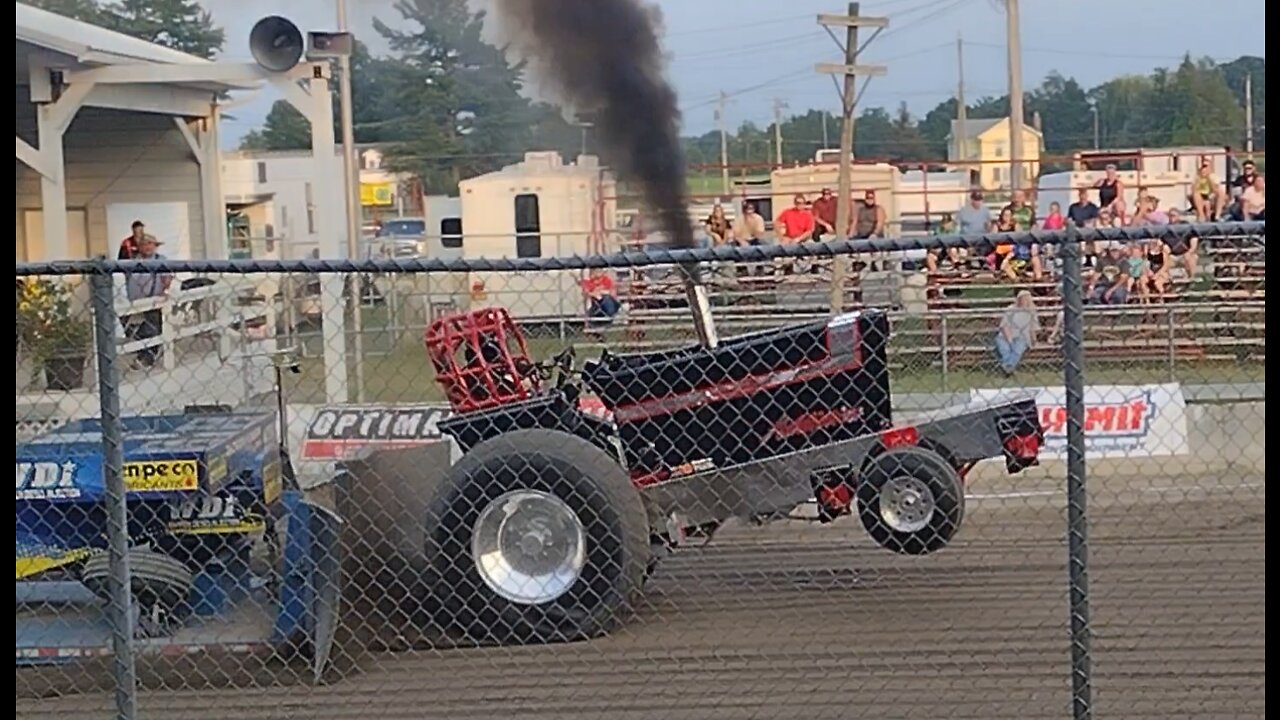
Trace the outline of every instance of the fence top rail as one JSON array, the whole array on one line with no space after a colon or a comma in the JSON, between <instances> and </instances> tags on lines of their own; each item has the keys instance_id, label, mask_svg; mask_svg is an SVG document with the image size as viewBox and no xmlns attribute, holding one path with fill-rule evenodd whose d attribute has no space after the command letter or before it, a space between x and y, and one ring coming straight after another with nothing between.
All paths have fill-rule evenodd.
<instances>
[{"instance_id":1,"label":"fence top rail","mask_svg":"<svg viewBox=\"0 0 1280 720\"><path fill-rule=\"evenodd\" d=\"M18 263L15 270L18 277L41 275L84 275L138 272L177 272L238 274L261 273L334 273L357 272L392 273L528 272L734 261L757 262L779 258L825 257L869 253L970 247L982 244L1053 245L1066 242L1131 241L1195 236L1220 238L1247 237L1265 246L1265 222L1233 222L1161 225L1117 228L1095 228L901 238L881 238L741 247L732 246L692 249L651 248L641 251L543 258L458 258L251 260L120 260L104 259Z\"/></svg>"}]
</instances>

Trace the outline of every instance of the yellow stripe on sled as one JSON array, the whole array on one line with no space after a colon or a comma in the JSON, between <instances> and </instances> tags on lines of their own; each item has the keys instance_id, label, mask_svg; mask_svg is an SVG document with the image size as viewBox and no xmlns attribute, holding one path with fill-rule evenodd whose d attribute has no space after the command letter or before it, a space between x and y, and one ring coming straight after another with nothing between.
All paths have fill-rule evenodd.
<instances>
[{"instance_id":1,"label":"yellow stripe on sled","mask_svg":"<svg viewBox=\"0 0 1280 720\"><path fill-rule=\"evenodd\" d=\"M55 556L43 555L16 558L16 579L20 580L29 577L57 568L62 567L78 562L91 554L92 549L87 548L69 550Z\"/></svg>"}]
</instances>

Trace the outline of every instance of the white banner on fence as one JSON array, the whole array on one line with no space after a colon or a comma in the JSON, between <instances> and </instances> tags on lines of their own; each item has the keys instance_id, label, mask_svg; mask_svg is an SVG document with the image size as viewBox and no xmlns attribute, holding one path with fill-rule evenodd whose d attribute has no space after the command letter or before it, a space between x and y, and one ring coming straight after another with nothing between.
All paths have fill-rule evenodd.
<instances>
[{"instance_id":1,"label":"white banner on fence","mask_svg":"<svg viewBox=\"0 0 1280 720\"><path fill-rule=\"evenodd\" d=\"M1180 384L1168 384L1135 386L1113 385L1085 386L1085 428L1086 457L1098 458L1149 457L1184 455L1189 453L1186 406ZM1041 457L1064 459L1066 454L1066 425L1065 390L1060 387L1036 388L1040 421L1046 435ZM973 400L991 400L1009 391L1000 389L973 389Z\"/></svg>"}]
</instances>

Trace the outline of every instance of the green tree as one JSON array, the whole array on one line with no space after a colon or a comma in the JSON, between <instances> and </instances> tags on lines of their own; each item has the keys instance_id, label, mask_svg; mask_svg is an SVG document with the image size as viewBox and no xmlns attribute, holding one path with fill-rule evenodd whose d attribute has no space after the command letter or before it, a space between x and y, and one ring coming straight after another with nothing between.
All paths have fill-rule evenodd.
<instances>
[{"instance_id":1,"label":"green tree","mask_svg":"<svg viewBox=\"0 0 1280 720\"><path fill-rule=\"evenodd\" d=\"M530 102L520 94L523 84L523 66L509 63L503 50L484 41L481 36L485 13L471 13L464 0L399 0L394 7L404 22L397 25L408 29L395 29L377 19L374 26L389 42L400 67L389 84L401 110L387 123L396 140L387 156L391 167L416 174L431 192L452 191L459 180L508 164L529 147L538 115Z\"/></svg>"},{"instance_id":2,"label":"green tree","mask_svg":"<svg viewBox=\"0 0 1280 720\"><path fill-rule=\"evenodd\" d=\"M23 0L25 3L167 47L210 60L225 44L225 31L213 23L212 16L195 0L120 0L104 4L94 0Z\"/></svg>"},{"instance_id":3,"label":"green tree","mask_svg":"<svg viewBox=\"0 0 1280 720\"><path fill-rule=\"evenodd\" d=\"M1254 133L1255 147L1260 150L1265 149L1265 58L1250 56L1243 56L1221 66L1224 79L1241 106L1245 106L1245 91L1246 77L1251 77Z\"/></svg>"},{"instance_id":4,"label":"green tree","mask_svg":"<svg viewBox=\"0 0 1280 720\"><path fill-rule=\"evenodd\" d=\"M927 158L928 150L927 145L917 126L916 121L910 113L906 102L901 102L892 122L886 154L892 160L898 162L917 162Z\"/></svg>"},{"instance_id":5,"label":"green tree","mask_svg":"<svg viewBox=\"0 0 1280 720\"><path fill-rule=\"evenodd\" d=\"M854 126L854 156L861 159L884 159L893 143L893 119L885 109L879 106L865 109L858 117Z\"/></svg>"},{"instance_id":6,"label":"green tree","mask_svg":"<svg viewBox=\"0 0 1280 720\"><path fill-rule=\"evenodd\" d=\"M26 4L78 20L101 26L108 26L106 13L96 0L22 0L22 4Z\"/></svg>"},{"instance_id":7,"label":"green tree","mask_svg":"<svg viewBox=\"0 0 1280 720\"><path fill-rule=\"evenodd\" d=\"M209 12L203 9L197 0L120 0L106 6L108 27L144 40L211 60L223 47L226 39L224 30L215 24Z\"/></svg>"},{"instance_id":8,"label":"green tree","mask_svg":"<svg viewBox=\"0 0 1280 720\"><path fill-rule=\"evenodd\" d=\"M1046 153L1053 155L1069 154L1082 147L1088 147L1092 142L1092 113L1087 93L1075 79L1066 77L1055 71L1047 76L1040 86L1027 95L1024 108L1033 118L1038 113L1041 119Z\"/></svg>"},{"instance_id":9,"label":"green tree","mask_svg":"<svg viewBox=\"0 0 1280 720\"><path fill-rule=\"evenodd\" d=\"M275 101L266 117L262 128L250 131L241 139L240 148L244 150L264 150L273 151L311 149L311 131L309 121L285 99Z\"/></svg>"},{"instance_id":10,"label":"green tree","mask_svg":"<svg viewBox=\"0 0 1280 720\"><path fill-rule=\"evenodd\" d=\"M1228 145L1238 147L1243 143L1244 112L1231 91L1220 68L1207 59L1195 63L1188 56L1162 86L1167 96L1166 106L1171 108L1169 143L1176 145Z\"/></svg>"},{"instance_id":11,"label":"green tree","mask_svg":"<svg viewBox=\"0 0 1280 720\"><path fill-rule=\"evenodd\" d=\"M1104 83L1090 91L1089 95L1097 104L1102 147L1120 148L1144 146L1151 138L1164 132L1163 128L1158 128L1158 115L1154 110L1158 100L1156 83L1150 76L1123 76Z\"/></svg>"}]
</instances>

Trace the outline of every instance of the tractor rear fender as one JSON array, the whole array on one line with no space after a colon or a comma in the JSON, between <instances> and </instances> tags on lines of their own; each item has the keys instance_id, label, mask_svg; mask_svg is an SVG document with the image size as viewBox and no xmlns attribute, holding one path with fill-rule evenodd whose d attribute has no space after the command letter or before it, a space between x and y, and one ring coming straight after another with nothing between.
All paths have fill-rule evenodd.
<instances>
[{"instance_id":1,"label":"tractor rear fender","mask_svg":"<svg viewBox=\"0 0 1280 720\"><path fill-rule=\"evenodd\" d=\"M539 429L559 431L579 437L599 447L621 462L615 432L611 421L582 411L575 400L559 392L489 409L452 416L438 423L441 432L453 438L464 453L486 440L514 431Z\"/></svg>"}]
</instances>

